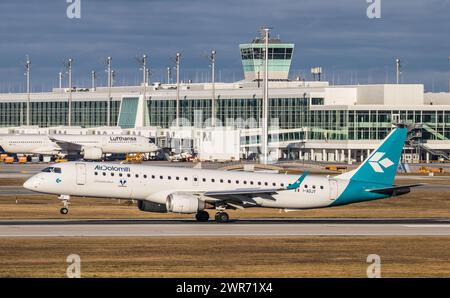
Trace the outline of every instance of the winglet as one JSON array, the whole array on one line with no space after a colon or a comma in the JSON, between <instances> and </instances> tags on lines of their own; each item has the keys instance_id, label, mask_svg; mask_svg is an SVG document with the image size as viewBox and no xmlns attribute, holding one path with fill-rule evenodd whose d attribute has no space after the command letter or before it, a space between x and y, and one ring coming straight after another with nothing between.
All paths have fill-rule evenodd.
<instances>
[{"instance_id":1,"label":"winglet","mask_svg":"<svg viewBox=\"0 0 450 298\"><path fill-rule=\"evenodd\" d=\"M309 173L308 171L305 171L296 181L288 185L286 189L290 190L295 189L297 189L301 184Z\"/></svg>"}]
</instances>

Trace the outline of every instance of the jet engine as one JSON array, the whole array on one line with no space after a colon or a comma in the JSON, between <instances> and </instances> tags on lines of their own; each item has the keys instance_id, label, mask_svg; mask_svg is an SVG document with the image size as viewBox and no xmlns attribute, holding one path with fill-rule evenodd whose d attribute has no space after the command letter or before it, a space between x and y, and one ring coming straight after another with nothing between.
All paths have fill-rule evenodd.
<instances>
[{"instance_id":1,"label":"jet engine","mask_svg":"<svg viewBox=\"0 0 450 298\"><path fill-rule=\"evenodd\" d=\"M99 160L102 158L103 154L102 149L97 147L86 147L84 148L83 149L83 158L86 160Z\"/></svg>"},{"instance_id":2,"label":"jet engine","mask_svg":"<svg viewBox=\"0 0 450 298\"><path fill-rule=\"evenodd\" d=\"M169 212L179 213L192 214L205 209L205 202L200 200L196 197L191 195L176 194L172 194L167 197L166 207Z\"/></svg>"},{"instance_id":3,"label":"jet engine","mask_svg":"<svg viewBox=\"0 0 450 298\"><path fill-rule=\"evenodd\" d=\"M150 212L165 213L167 212L167 209L165 204L161 204L147 201L138 201L138 207L140 211Z\"/></svg>"}]
</instances>

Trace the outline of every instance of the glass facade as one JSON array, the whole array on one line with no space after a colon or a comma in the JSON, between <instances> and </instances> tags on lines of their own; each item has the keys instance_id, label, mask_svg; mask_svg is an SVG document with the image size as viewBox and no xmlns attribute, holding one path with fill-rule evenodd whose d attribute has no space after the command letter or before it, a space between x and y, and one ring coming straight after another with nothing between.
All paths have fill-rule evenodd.
<instances>
[{"instance_id":1,"label":"glass facade","mask_svg":"<svg viewBox=\"0 0 450 298\"><path fill-rule=\"evenodd\" d=\"M30 125L37 125L41 127L46 127L66 125L68 121L67 117L68 105L67 101L43 101L39 102L31 102L30 111ZM72 125L76 126L89 127L102 126L107 124L107 101L72 101ZM19 126L26 124L26 114L27 104L24 102L18 102L12 103L0 102L0 126L5 127ZM115 126L117 123L117 118L119 113L120 101L111 101L111 125Z\"/></svg>"},{"instance_id":2,"label":"glass facade","mask_svg":"<svg viewBox=\"0 0 450 298\"><path fill-rule=\"evenodd\" d=\"M353 110L348 107L337 109L325 109L323 98L269 98L269 127L277 127L281 130L295 130L291 132L284 132L277 135L280 141L299 140L383 140L392 129L392 123L402 122L420 124L422 128L422 140L445 140L450 139L450 111L382 110ZM239 128L255 128L260 127L262 112L261 98L247 98L235 99L217 99L216 104L216 116L223 125ZM148 100L147 105L149 112L148 122L150 126L170 127L175 122L176 108L176 100ZM200 124L207 126L211 111L211 100L205 99L192 99L188 100L181 100L180 115L190 123L186 125ZM245 139L246 144L251 140Z\"/></svg>"},{"instance_id":3,"label":"glass facade","mask_svg":"<svg viewBox=\"0 0 450 298\"><path fill-rule=\"evenodd\" d=\"M279 134L270 136L274 141L277 137L280 141L317 140L380 140L386 137L392 128L392 123L403 122L419 125L421 129L421 140L450 140L450 110L418 110L405 108L400 110L386 109L381 106L377 109L361 109L362 106L341 106L331 109L324 105L324 98L311 98L293 97L291 98L269 98L269 131L280 130ZM262 112L262 99L249 97L228 99L220 98L216 100L216 116L219 124L241 128L260 128ZM32 101L31 106L31 125L38 125L44 127L67 125L67 101ZM107 124L106 117L107 101L83 101L77 100L72 102L72 123L77 126L88 127L102 126ZM175 99L146 100L147 106L145 125L167 128L175 124L176 110L176 103ZM180 115L183 120L181 125L195 125L199 127L209 126L209 119L211 115L211 99L181 99L180 104ZM137 111L138 97L123 98L121 107L121 101L112 100L111 113L111 125L119 125L123 128L134 127ZM20 126L26 124L26 102L0 102L0 127ZM254 137L250 137L243 142L255 142ZM120 118L118 122L119 110L121 110Z\"/></svg>"}]
</instances>

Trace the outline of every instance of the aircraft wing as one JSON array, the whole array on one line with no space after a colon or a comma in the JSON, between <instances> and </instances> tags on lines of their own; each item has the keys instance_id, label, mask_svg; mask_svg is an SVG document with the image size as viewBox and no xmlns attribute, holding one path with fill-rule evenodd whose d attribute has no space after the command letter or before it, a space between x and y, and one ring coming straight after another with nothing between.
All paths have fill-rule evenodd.
<instances>
[{"instance_id":1,"label":"aircraft wing","mask_svg":"<svg viewBox=\"0 0 450 298\"><path fill-rule=\"evenodd\" d=\"M277 192L286 190L286 187L281 189L241 189L221 191L207 191L199 194L205 201L212 204L221 203L230 207L233 209L242 209L248 207L255 207L259 204L253 199L257 197L266 200L275 201L273 195L279 193Z\"/></svg>"},{"instance_id":2,"label":"aircraft wing","mask_svg":"<svg viewBox=\"0 0 450 298\"><path fill-rule=\"evenodd\" d=\"M408 193L410 190L410 188L425 185L423 184L413 184L409 185L399 185L390 187L382 188L370 189L366 189L367 192L371 192L381 194L392 195L396 195Z\"/></svg>"},{"instance_id":3,"label":"aircraft wing","mask_svg":"<svg viewBox=\"0 0 450 298\"><path fill-rule=\"evenodd\" d=\"M55 138L51 137L49 137L50 140L55 143L60 147L62 151L71 152L79 152L82 150L82 146L78 144L70 142L59 140Z\"/></svg>"}]
</instances>

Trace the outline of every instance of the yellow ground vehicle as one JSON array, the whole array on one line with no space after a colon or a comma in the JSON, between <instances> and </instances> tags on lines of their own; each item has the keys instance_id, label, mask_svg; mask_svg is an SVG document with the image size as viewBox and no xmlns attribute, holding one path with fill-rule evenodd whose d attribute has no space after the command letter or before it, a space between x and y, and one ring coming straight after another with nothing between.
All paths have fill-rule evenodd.
<instances>
[{"instance_id":1,"label":"yellow ground vehicle","mask_svg":"<svg viewBox=\"0 0 450 298\"><path fill-rule=\"evenodd\" d=\"M18 160L19 164L23 164L27 163L27 157L25 156L21 156L23 157L19 157Z\"/></svg>"},{"instance_id":2,"label":"yellow ground vehicle","mask_svg":"<svg viewBox=\"0 0 450 298\"><path fill-rule=\"evenodd\" d=\"M67 159L59 158L55 160L56 163L67 162L68 160Z\"/></svg>"},{"instance_id":3,"label":"yellow ground vehicle","mask_svg":"<svg viewBox=\"0 0 450 298\"><path fill-rule=\"evenodd\" d=\"M7 154L0 154L0 162L2 162L9 156Z\"/></svg>"},{"instance_id":4,"label":"yellow ground vehicle","mask_svg":"<svg viewBox=\"0 0 450 298\"><path fill-rule=\"evenodd\" d=\"M423 166L421 166L419 170L419 173L444 173L444 169L442 168L430 168Z\"/></svg>"},{"instance_id":5,"label":"yellow ground vehicle","mask_svg":"<svg viewBox=\"0 0 450 298\"><path fill-rule=\"evenodd\" d=\"M15 163L14 162L14 158L12 157L7 157L4 159L4 163L9 164Z\"/></svg>"},{"instance_id":6,"label":"yellow ground vehicle","mask_svg":"<svg viewBox=\"0 0 450 298\"><path fill-rule=\"evenodd\" d=\"M343 172L347 171L347 166L332 165L330 166L326 166L325 169L327 170L334 171L338 171Z\"/></svg>"},{"instance_id":7,"label":"yellow ground vehicle","mask_svg":"<svg viewBox=\"0 0 450 298\"><path fill-rule=\"evenodd\" d=\"M130 163L140 163L144 159L144 155L142 154L127 154L125 160L125 162Z\"/></svg>"}]
</instances>

